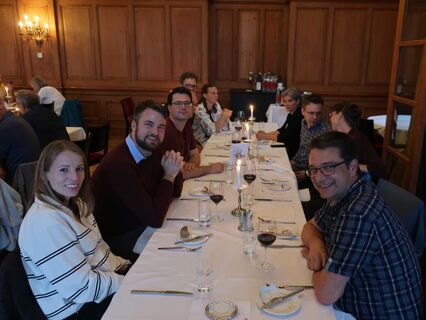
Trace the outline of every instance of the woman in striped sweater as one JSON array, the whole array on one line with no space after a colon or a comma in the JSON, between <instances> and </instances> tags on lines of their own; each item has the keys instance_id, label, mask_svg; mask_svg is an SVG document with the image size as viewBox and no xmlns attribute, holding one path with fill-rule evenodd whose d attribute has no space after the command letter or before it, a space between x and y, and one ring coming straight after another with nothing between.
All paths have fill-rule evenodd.
<instances>
[{"instance_id":1,"label":"woman in striped sweater","mask_svg":"<svg viewBox=\"0 0 426 320\"><path fill-rule=\"evenodd\" d=\"M26 271L31 289L40 307L48 319L99 319L107 308L112 296L118 289L123 279L123 275L131 265L128 261L114 255L102 238L95 219L88 207L89 199L88 179L85 175L86 160L82 151L72 142L60 140L50 143L42 152L36 169L35 186L35 201L24 218L19 235L19 243L24 267Z\"/></svg>"}]
</instances>

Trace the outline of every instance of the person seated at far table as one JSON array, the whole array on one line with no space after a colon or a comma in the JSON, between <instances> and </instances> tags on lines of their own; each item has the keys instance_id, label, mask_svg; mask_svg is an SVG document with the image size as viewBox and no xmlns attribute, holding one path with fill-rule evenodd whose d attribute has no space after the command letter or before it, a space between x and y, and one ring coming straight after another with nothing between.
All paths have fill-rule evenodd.
<instances>
[{"instance_id":1,"label":"person seated at far table","mask_svg":"<svg viewBox=\"0 0 426 320\"><path fill-rule=\"evenodd\" d=\"M358 130L356 126L361 117L361 110L358 105L348 102L341 102L333 106L330 115L330 121L332 130L342 132L348 134L350 138L354 141L359 157L360 168L362 172L368 173L375 182L380 178L386 178L387 175L385 166L368 138Z\"/></svg>"},{"instance_id":2,"label":"person seated at far table","mask_svg":"<svg viewBox=\"0 0 426 320\"><path fill-rule=\"evenodd\" d=\"M309 146L312 140L326 132L330 131L330 128L327 122L322 119L322 114L324 106L324 101L320 96L312 94L305 97L302 106L302 114L304 118L301 123L300 140L300 144L298 149L291 161L292 168L298 180L299 189L307 188L311 188L312 184L305 174L305 171L308 166Z\"/></svg>"},{"instance_id":3,"label":"person seated at far table","mask_svg":"<svg viewBox=\"0 0 426 320\"><path fill-rule=\"evenodd\" d=\"M60 140L50 143L43 151L36 168L35 181L35 201L25 216L21 225L18 240L24 268L32 291L41 309L48 319L100 319L107 308L113 295L119 288L126 272L130 266L130 262L114 255L102 238L95 219L90 210L88 178L85 174L86 158L78 146L69 141Z\"/></svg>"},{"instance_id":4,"label":"person seated at far table","mask_svg":"<svg viewBox=\"0 0 426 320\"><path fill-rule=\"evenodd\" d=\"M182 163L182 158L179 152L169 150L164 153L159 148L164 138L166 126L166 110L151 100L147 100L137 106L131 124L131 132L124 142L108 153L95 170L91 182L91 189L95 199L95 205L94 214L98 222L102 235L114 253L135 262L138 257L142 246L153 232L152 228L157 228L161 227L173 197L180 195L183 186L180 170Z\"/></svg>"},{"instance_id":5,"label":"person seated at far table","mask_svg":"<svg viewBox=\"0 0 426 320\"><path fill-rule=\"evenodd\" d=\"M226 108L222 109L218 101L218 90L213 84L205 84L202 88L202 98L200 103L196 109L194 121L192 127L194 131L194 135L197 142L203 147L212 134L228 127L229 125L229 120L232 115L232 111Z\"/></svg>"},{"instance_id":6,"label":"person seated at far table","mask_svg":"<svg viewBox=\"0 0 426 320\"><path fill-rule=\"evenodd\" d=\"M256 138L259 140L269 140L283 142L286 148L289 159L291 160L298 150L300 142L300 134L303 117L301 110L303 96L303 92L302 92L296 88L288 88L283 93L284 106L289 113L283 126L276 131L266 133L260 129L256 134Z\"/></svg>"},{"instance_id":7,"label":"person seated at far table","mask_svg":"<svg viewBox=\"0 0 426 320\"><path fill-rule=\"evenodd\" d=\"M55 88L48 85L40 76L36 76L32 78L30 83L35 93L39 95L41 104L49 104L54 103L54 111L59 117L61 114L63 105L65 101L65 97Z\"/></svg>"},{"instance_id":8,"label":"person seated at far table","mask_svg":"<svg viewBox=\"0 0 426 320\"><path fill-rule=\"evenodd\" d=\"M161 148L164 150L173 150L180 153L183 157L184 163L181 169L184 179L188 179L214 173L221 173L224 169L224 164L220 162L215 163L205 166L201 166L200 154L195 141L193 130L190 125L189 120L192 116L191 92L186 87L177 87L170 91L167 98L167 105L169 113L165 135Z\"/></svg>"},{"instance_id":9,"label":"person seated at far table","mask_svg":"<svg viewBox=\"0 0 426 320\"><path fill-rule=\"evenodd\" d=\"M303 228L301 238L305 248L301 251L309 269L313 271L312 281L317 299L321 304L333 304L342 311L351 314L358 319L422 319L422 293L420 269L413 245L406 231L395 214L385 203L375 185L359 176L359 164L356 153L356 147L352 139L346 134L339 132L328 132L312 141L310 148L308 173L316 189L327 202Z\"/></svg>"},{"instance_id":10,"label":"person seated at far table","mask_svg":"<svg viewBox=\"0 0 426 320\"><path fill-rule=\"evenodd\" d=\"M33 128L39 140L41 150L52 141L59 140L69 140L68 134L61 118L51 109L43 106L39 104L39 96L33 92L29 90L22 89L14 92L17 104L21 107L22 116Z\"/></svg>"},{"instance_id":11,"label":"person seated at far table","mask_svg":"<svg viewBox=\"0 0 426 320\"><path fill-rule=\"evenodd\" d=\"M197 105L198 105L198 98L196 93L198 78L196 74L190 71L189 71L182 73L179 80L181 85L182 86L188 89L191 93L192 105L193 109L193 113L195 113Z\"/></svg>"},{"instance_id":12,"label":"person seated at far table","mask_svg":"<svg viewBox=\"0 0 426 320\"><path fill-rule=\"evenodd\" d=\"M16 169L20 164L37 160L40 153L40 145L36 134L33 129L22 117L18 116L7 110L3 102L0 99L0 165L3 169L3 173L5 177L5 181L10 185L12 184Z\"/></svg>"}]
</instances>

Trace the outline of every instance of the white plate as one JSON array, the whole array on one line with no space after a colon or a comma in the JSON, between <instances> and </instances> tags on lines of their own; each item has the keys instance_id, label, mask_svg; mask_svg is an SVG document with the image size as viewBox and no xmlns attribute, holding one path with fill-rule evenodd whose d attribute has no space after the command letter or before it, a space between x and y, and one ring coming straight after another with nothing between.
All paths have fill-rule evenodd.
<instances>
[{"instance_id":1,"label":"white plate","mask_svg":"<svg viewBox=\"0 0 426 320\"><path fill-rule=\"evenodd\" d=\"M280 239L288 239L290 240L296 238L300 236L299 232L293 228L289 226L280 226L277 231L277 240Z\"/></svg>"},{"instance_id":2,"label":"white plate","mask_svg":"<svg viewBox=\"0 0 426 320\"><path fill-rule=\"evenodd\" d=\"M263 304L262 298L259 293L256 299L256 303L259 308L264 312L271 315L280 316L285 316L293 314L298 311L301 307L301 302L300 298L296 295L290 297L270 308L264 309L260 308ZM265 303L271 299L276 296L283 295L291 291L282 289L281 289L277 289L276 295L271 295L271 298L265 299Z\"/></svg>"},{"instance_id":3,"label":"white plate","mask_svg":"<svg viewBox=\"0 0 426 320\"><path fill-rule=\"evenodd\" d=\"M269 185L268 188L270 190L280 192L285 192L290 190L291 188L291 187L290 183L286 182L278 183L277 181L277 183L273 185Z\"/></svg>"},{"instance_id":4,"label":"white plate","mask_svg":"<svg viewBox=\"0 0 426 320\"><path fill-rule=\"evenodd\" d=\"M238 308L233 302L229 301L213 301L208 304L205 309L205 312L209 319L218 320L232 319L236 316L238 312Z\"/></svg>"},{"instance_id":5,"label":"white plate","mask_svg":"<svg viewBox=\"0 0 426 320\"><path fill-rule=\"evenodd\" d=\"M208 191L208 187L206 186L202 187L200 187L192 189L187 193L190 195L196 197L209 197Z\"/></svg>"},{"instance_id":6,"label":"white plate","mask_svg":"<svg viewBox=\"0 0 426 320\"><path fill-rule=\"evenodd\" d=\"M196 246L204 243L208 241L209 237L204 237L197 240L191 241L190 241L182 243L182 245L189 246ZM189 238L191 238L209 233L207 231L203 232L199 231L191 231L190 229L190 233ZM179 234L176 241L180 241L183 240Z\"/></svg>"},{"instance_id":7,"label":"white plate","mask_svg":"<svg viewBox=\"0 0 426 320\"><path fill-rule=\"evenodd\" d=\"M260 164L271 164L276 162L275 160L269 157L262 157L264 158L260 158L259 161Z\"/></svg>"}]
</instances>

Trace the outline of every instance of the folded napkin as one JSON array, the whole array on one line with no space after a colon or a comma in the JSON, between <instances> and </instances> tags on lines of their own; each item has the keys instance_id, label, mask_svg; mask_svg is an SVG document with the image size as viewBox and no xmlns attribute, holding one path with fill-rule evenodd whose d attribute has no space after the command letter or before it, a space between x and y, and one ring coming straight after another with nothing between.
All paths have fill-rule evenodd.
<instances>
[{"instance_id":1,"label":"folded napkin","mask_svg":"<svg viewBox=\"0 0 426 320\"><path fill-rule=\"evenodd\" d=\"M205 309L207 304L213 300L201 299L194 299L192 303L189 315L187 320L209 320L205 313ZM232 320L251 320L250 314L251 304L249 301L232 301L238 308L238 315Z\"/></svg>"}]
</instances>

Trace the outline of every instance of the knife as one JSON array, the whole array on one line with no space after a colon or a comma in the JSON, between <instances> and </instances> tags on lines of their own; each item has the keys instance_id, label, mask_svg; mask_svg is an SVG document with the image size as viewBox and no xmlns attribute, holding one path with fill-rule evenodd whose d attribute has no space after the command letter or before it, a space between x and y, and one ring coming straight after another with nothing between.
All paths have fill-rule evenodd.
<instances>
[{"instance_id":1,"label":"knife","mask_svg":"<svg viewBox=\"0 0 426 320\"><path fill-rule=\"evenodd\" d=\"M274 245L270 245L269 248L277 249L288 248L302 248L306 246L302 245L288 245L280 244L276 244Z\"/></svg>"},{"instance_id":2,"label":"knife","mask_svg":"<svg viewBox=\"0 0 426 320\"><path fill-rule=\"evenodd\" d=\"M259 168L259 170L266 171L281 172L287 172L290 170L286 169L280 169L264 168Z\"/></svg>"},{"instance_id":3,"label":"knife","mask_svg":"<svg viewBox=\"0 0 426 320\"><path fill-rule=\"evenodd\" d=\"M258 217L258 219L264 222L267 222L274 221L279 224L279 223L284 224L296 224L296 222L294 221L289 221L279 220L267 219L262 217Z\"/></svg>"},{"instance_id":4,"label":"knife","mask_svg":"<svg viewBox=\"0 0 426 320\"><path fill-rule=\"evenodd\" d=\"M194 181L203 182L225 182L225 180L213 179L194 179Z\"/></svg>"},{"instance_id":5,"label":"knife","mask_svg":"<svg viewBox=\"0 0 426 320\"><path fill-rule=\"evenodd\" d=\"M289 293L282 296L276 297L265 303L260 307L263 309L267 309L272 307L288 298L301 292L305 289L303 288L299 288Z\"/></svg>"},{"instance_id":6,"label":"knife","mask_svg":"<svg viewBox=\"0 0 426 320\"><path fill-rule=\"evenodd\" d=\"M189 239L181 240L173 243L176 244L180 244L194 241L207 237L214 235L212 234L204 234L206 235L201 235L191 238L187 238Z\"/></svg>"},{"instance_id":7,"label":"knife","mask_svg":"<svg viewBox=\"0 0 426 320\"><path fill-rule=\"evenodd\" d=\"M202 156L213 157L222 157L229 158L229 156L227 155L211 154L206 154Z\"/></svg>"},{"instance_id":8,"label":"knife","mask_svg":"<svg viewBox=\"0 0 426 320\"><path fill-rule=\"evenodd\" d=\"M184 291L168 290L163 291L161 290L131 290L131 294L151 294L170 295L193 295L193 293Z\"/></svg>"},{"instance_id":9,"label":"knife","mask_svg":"<svg viewBox=\"0 0 426 320\"><path fill-rule=\"evenodd\" d=\"M199 222L199 219L195 218L168 218L165 220L174 221L184 221Z\"/></svg>"},{"instance_id":10,"label":"knife","mask_svg":"<svg viewBox=\"0 0 426 320\"><path fill-rule=\"evenodd\" d=\"M254 198L254 200L261 201L271 201L286 202L292 202L292 200L288 199L277 199L273 198L275 199L271 198Z\"/></svg>"},{"instance_id":11,"label":"knife","mask_svg":"<svg viewBox=\"0 0 426 320\"><path fill-rule=\"evenodd\" d=\"M179 200L191 200L189 201L193 200L196 201L194 200L199 200L201 198L205 198L209 195L206 194L206 197L191 198L179 198Z\"/></svg>"}]
</instances>

